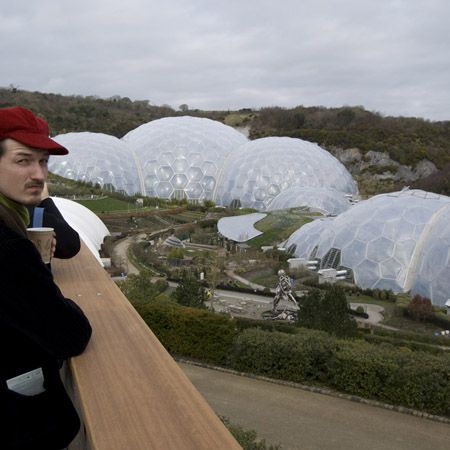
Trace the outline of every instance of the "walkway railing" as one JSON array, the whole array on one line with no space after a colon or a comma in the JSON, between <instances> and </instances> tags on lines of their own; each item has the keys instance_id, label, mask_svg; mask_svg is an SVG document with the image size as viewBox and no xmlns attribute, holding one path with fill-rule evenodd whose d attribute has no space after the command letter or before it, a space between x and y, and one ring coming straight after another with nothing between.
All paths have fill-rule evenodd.
<instances>
[{"instance_id":1,"label":"walkway railing","mask_svg":"<svg viewBox=\"0 0 450 450\"><path fill-rule=\"evenodd\" d=\"M139 450L160 449L164 450L237 449L241 448L203 398L191 383L84 244L80 254L69 260L53 260L52 266L56 281L65 295L79 304L87 315L93 327L93 336L85 352L68 362L66 383L78 405L84 426L82 431L70 449L115 450Z\"/></svg>"}]
</instances>

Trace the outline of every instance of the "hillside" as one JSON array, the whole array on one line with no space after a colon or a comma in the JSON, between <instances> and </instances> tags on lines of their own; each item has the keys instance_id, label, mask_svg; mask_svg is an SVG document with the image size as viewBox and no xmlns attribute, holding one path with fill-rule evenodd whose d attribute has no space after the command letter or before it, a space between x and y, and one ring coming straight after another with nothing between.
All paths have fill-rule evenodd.
<instances>
[{"instance_id":1,"label":"hillside","mask_svg":"<svg viewBox=\"0 0 450 450\"><path fill-rule=\"evenodd\" d=\"M247 127L251 139L269 136L285 136L296 137L317 143L328 150L343 162L357 180L363 194L369 194L397 189L407 185L450 195L448 179L450 163L450 121L432 122L418 118L394 117L384 117L378 113L366 111L362 106L334 108L300 106L289 109L277 107L263 108L257 111L246 109L238 111L210 111L190 110L187 105L182 105L182 110L175 110L169 106L154 106L147 100L132 101L128 98L117 96L105 99L95 97L71 96L24 91L13 88L0 88L0 107L22 105L45 117L49 122L52 135L74 131L84 131L99 132L121 137L141 124L163 117L185 115L211 118L235 127Z\"/></svg>"}]
</instances>

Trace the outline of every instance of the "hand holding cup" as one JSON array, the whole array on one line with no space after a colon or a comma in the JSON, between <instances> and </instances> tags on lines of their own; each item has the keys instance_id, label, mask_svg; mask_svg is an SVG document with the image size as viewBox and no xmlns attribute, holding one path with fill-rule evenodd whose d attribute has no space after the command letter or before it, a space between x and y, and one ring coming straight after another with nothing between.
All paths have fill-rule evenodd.
<instances>
[{"instance_id":1,"label":"hand holding cup","mask_svg":"<svg viewBox=\"0 0 450 450\"><path fill-rule=\"evenodd\" d=\"M47 264L51 261L55 248L53 241L55 241L54 234L54 229L49 227L42 227L38 228L28 228L27 233L28 239L33 242L36 247L41 255L43 262Z\"/></svg>"}]
</instances>

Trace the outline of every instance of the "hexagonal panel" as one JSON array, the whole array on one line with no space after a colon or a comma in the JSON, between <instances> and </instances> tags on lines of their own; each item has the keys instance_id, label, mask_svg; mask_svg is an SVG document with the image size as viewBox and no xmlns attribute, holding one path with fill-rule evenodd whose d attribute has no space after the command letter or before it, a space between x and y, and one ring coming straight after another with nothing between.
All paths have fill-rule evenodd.
<instances>
[{"instance_id":1,"label":"hexagonal panel","mask_svg":"<svg viewBox=\"0 0 450 450\"><path fill-rule=\"evenodd\" d=\"M159 182L156 188L156 192L159 197L164 198L170 198L171 195L173 191L172 185L168 182L164 181L163 182Z\"/></svg>"},{"instance_id":2,"label":"hexagonal panel","mask_svg":"<svg viewBox=\"0 0 450 450\"><path fill-rule=\"evenodd\" d=\"M200 183L192 182L187 186L186 191L189 199L199 199L202 197L203 193L203 189Z\"/></svg>"},{"instance_id":3,"label":"hexagonal panel","mask_svg":"<svg viewBox=\"0 0 450 450\"><path fill-rule=\"evenodd\" d=\"M189 165L188 161L184 158L176 158L172 166L175 172L178 173L184 173L188 169Z\"/></svg>"},{"instance_id":4,"label":"hexagonal panel","mask_svg":"<svg viewBox=\"0 0 450 450\"><path fill-rule=\"evenodd\" d=\"M210 176L204 176L201 182L202 185L205 191L213 191L216 183L214 177Z\"/></svg>"},{"instance_id":5,"label":"hexagonal panel","mask_svg":"<svg viewBox=\"0 0 450 450\"><path fill-rule=\"evenodd\" d=\"M209 161L205 161L202 165L201 167L205 175L214 176L217 172L217 167L213 162Z\"/></svg>"},{"instance_id":6,"label":"hexagonal panel","mask_svg":"<svg viewBox=\"0 0 450 450\"><path fill-rule=\"evenodd\" d=\"M341 257L342 265L350 267L357 265L363 261L366 256L366 244L358 240L352 240L347 246L343 247L341 253Z\"/></svg>"},{"instance_id":7,"label":"hexagonal panel","mask_svg":"<svg viewBox=\"0 0 450 450\"><path fill-rule=\"evenodd\" d=\"M174 174L173 169L169 166L162 166L158 168L157 173L159 180L163 181L167 181L171 179Z\"/></svg>"},{"instance_id":8,"label":"hexagonal panel","mask_svg":"<svg viewBox=\"0 0 450 450\"><path fill-rule=\"evenodd\" d=\"M373 262L368 260L365 260L354 268L353 267L355 279L359 286L366 288L372 288L381 276L378 263Z\"/></svg>"},{"instance_id":9,"label":"hexagonal panel","mask_svg":"<svg viewBox=\"0 0 450 450\"><path fill-rule=\"evenodd\" d=\"M174 153L172 152L165 152L160 154L158 159L159 165L168 165L172 166L175 159Z\"/></svg>"},{"instance_id":10,"label":"hexagonal panel","mask_svg":"<svg viewBox=\"0 0 450 450\"><path fill-rule=\"evenodd\" d=\"M191 181L200 181L204 175L202 171L199 167L193 166L188 169L188 179Z\"/></svg>"},{"instance_id":11,"label":"hexagonal panel","mask_svg":"<svg viewBox=\"0 0 450 450\"><path fill-rule=\"evenodd\" d=\"M394 248L394 242L384 237L380 237L373 240L368 243L367 248L367 258L371 260L376 262L380 262L389 258L392 256Z\"/></svg>"},{"instance_id":12,"label":"hexagonal panel","mask_svg":"<svg viewBox=\"0 0 450 450\"><path fill-rule=\"evenodd\" d=\"M174 189L181 189L185 188L188 183L188 179L187 179L186 175L182 174L175 174L170 181Z\"/></svg>"}]
</instances>

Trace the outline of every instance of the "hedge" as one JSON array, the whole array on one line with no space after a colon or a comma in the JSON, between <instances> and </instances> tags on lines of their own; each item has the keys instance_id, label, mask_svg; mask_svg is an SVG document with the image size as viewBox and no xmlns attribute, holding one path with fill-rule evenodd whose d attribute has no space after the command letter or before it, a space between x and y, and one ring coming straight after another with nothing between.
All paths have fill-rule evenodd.
<instances>
[{"instance_id":1,"label":"hedge","mask_svg":"<svg viewBox=\"0 0 450 450\"><path fill-rule=\"evenodd\" d=\"M373 398L391 403L424 410L434 414L450 415L450 355L444 355L436 356L421 352L403 351L399 349L371 345L362 341L347 342L339 348L330 362L329 384L339 390L369 398Z\"/></svg>"},{"instance_id":2,"label":"hedge","mask_svg":"<svg viewBox=\"0 0 450 450\"><path fill-rule=\"evenodd\" d=\"M233 340L238 331L228 317L215 314L206 310L182 306L170 301L158 301L154 300L144 305L136 305L136 309L164 346L170 353L179 354L211 363L224 364L233 346Z\"/></svg>"},{"instance_id":3,"label":"hedge","mask_svg":"<svg viewBox=\"0 0 450 450\"><path fill-rule=\"evenodd\" d=\"M230 358L230 365L233 369L285 380L297 382L310 381L324 381L327 377L327 365L336 349L335 340L325 333L320 331L303 329L297 335L290 335L279 332L269 332L258 329L247 329L237 336Z\"/></svg>"},{"instance_id":4,"label":"hedge","mask_svg":"<svg viewBox=\"0 0 450 450\"><path fill-rule=\"evenodd\" d=\"M419 409L434 414L450 416L450 355L446 353L437 355L381 343L374 345L359 339L349 340L337 339L322 331L298 328L296 334L252 328L246 328L247 324L243 321L238 322L223 315L218 315L205 310L183 307L169 300L153 300L145 304L135 305L138 311L169 352L232 368L236 370L294 382L320 383L340 391L393 404Z\"/></svg>"}]
</instances>

